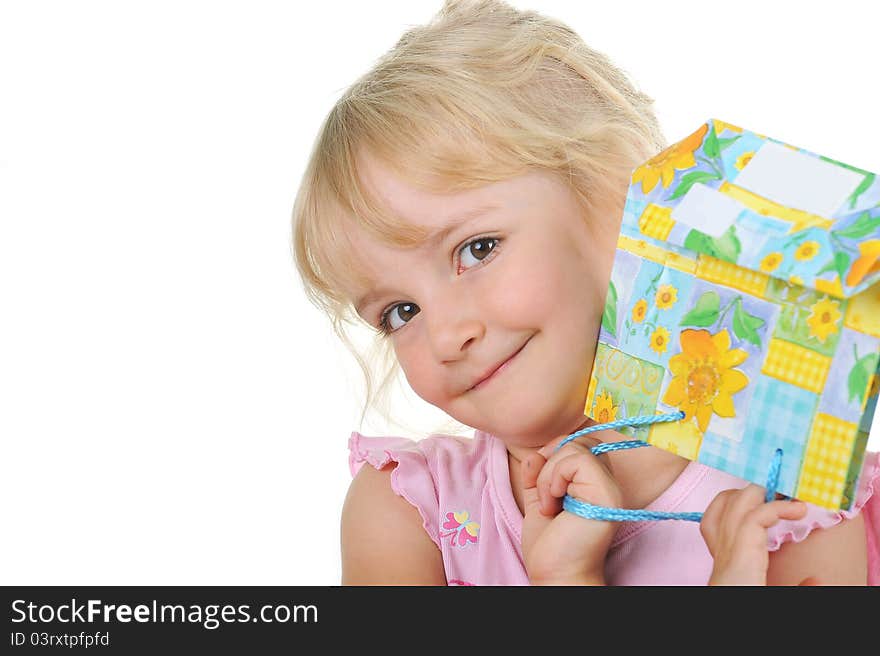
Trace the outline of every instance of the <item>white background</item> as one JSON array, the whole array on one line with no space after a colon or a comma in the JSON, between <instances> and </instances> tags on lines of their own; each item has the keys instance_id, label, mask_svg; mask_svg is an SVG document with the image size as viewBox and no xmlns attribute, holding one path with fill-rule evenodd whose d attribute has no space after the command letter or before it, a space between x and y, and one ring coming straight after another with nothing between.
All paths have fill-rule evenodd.
<instances>
[{"instance_id":1,"label":"white background","mask_svg":"<svg viewBox=\"0 0 880 656\"><path fill-rule=\"evenodd\" d=\"M409 26L426 22L441 5L440 0L387 2L152 2L0 2L0 270L0 584L336 584L339 580L338 520L349 478L346 443L360 409L358 371L300 289L288 244L293 197L319 123L346 86L366 70ZM655 101L666 136L672 143L713 116L872 171L880 171L876 32L880 13L875 2L599 2L532 0L512 3L560 18L624 68ZM429 432L439 417L414 409ZM868 448L880 449L877 421ZM361 431L379 435L384 427L375 423Z\"/></svg>"}]
</instances>

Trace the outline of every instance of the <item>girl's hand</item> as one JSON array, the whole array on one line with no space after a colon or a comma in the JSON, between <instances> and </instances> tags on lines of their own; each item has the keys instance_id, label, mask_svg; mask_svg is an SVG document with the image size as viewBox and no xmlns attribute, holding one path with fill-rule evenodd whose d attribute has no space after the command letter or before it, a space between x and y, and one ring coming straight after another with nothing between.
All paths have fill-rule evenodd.
<instances>
[{"instance_id":1,"label":"girl's hand","mask_svg":"<svg viewBox=\"0 0 880 656\"><path fill-rule=\"evenodd\" d=\"M806 504L799 501L778 500L764 503L765 489L757 485L751 484L744 488L724 491L718 494L706 510L700 524L701 533L714 560L713 571L709 581L709 585L766 585L769 556L767 545L767 530L782 519L795 520L803 518L808 510ZM801 584L815 584L815 581L806 581Z\"/></svg>"},{"instance_id":2,"label":"girl's hand","mask_svg":"<svg viewBox=\"0 0 880 656\"><path fill-rule=\"evenodd\" d=\"M621 507L622 494L607 464L607 456L594 456L589 449L600 441L588 436L581 436L554 452L555 445L562 441L562 437L541 448L522 462L524 486L524 519L522 535L522 546L526 569L532 585L591 584L604 584L604 560L617 528L616 522L585 519L562 509L562 499L566 493L590 504L612 507Z\"/></svg>"}]
</instances>

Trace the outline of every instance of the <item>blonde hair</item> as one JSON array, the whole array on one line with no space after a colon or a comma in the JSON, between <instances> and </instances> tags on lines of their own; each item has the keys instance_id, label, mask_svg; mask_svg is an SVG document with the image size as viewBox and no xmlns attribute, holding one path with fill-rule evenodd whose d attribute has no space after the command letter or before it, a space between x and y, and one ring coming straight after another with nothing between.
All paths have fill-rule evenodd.
<instances>
[{"instance_id":1,"label":"blonde hair","mask_svg":"<svg viewBox=\"0 0 880 656\"><path fill-rule=\"evenodd\" d=\"M308 299L330 317L334 331L356 359L365 379L366 394L360 421L372 406L388 420L387 397L399 369L388 339L379 333L366 351L356 348L346 327L366 327L343 290L366 280L358 271L346 233L353 222L383 242L404 247L419 244L426 234L392 212L369 193L358 173L358 153L367 152L412 185L436 192L452 192L504 180L536 167L556 173L569 183L588 215L606 199L623 199L633 168L666 146L652 107L653 99L638 90L606 56L588 47L575 32L561 22L530 11L520 11L499 0L449 0L428 24L407 30L394 47L348 88L327 115L315 141L293 208L293 254ZM376 388L372 378L375 362L382 381Z\"/></svg>"}]
</instances>

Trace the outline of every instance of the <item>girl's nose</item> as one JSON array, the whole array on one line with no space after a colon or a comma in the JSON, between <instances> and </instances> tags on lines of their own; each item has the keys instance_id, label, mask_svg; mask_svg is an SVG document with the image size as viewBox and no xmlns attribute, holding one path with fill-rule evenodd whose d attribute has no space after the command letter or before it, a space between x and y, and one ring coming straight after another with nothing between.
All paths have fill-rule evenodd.
<instances>
[{"instance_id":1,"label":"girl's nose","mask_svg":"<svg viewBox=\"0 0 880 656\"><path fill-rule=\"evenodd\" d=\"M460 306L446 307L434 306L429 323L429 340L439 362L450 362L458 360L464 357L471 346L480 341L485 334L485 323L480 317Z\"/></svg>"}]
</instances>

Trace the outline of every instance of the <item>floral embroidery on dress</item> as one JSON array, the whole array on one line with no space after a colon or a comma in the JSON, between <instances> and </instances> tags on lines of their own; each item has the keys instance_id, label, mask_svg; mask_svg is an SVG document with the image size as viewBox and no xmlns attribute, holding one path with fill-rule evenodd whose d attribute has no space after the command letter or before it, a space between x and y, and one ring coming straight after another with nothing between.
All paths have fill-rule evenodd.
<instances>
[{"instance_id":1,"label":"floral embroidery on dress","mask_svg":"<svg viewBox=\"0 0 880 656\"><path fill-rule=\"evenodd\" d=\"M465 510L454 512L446 512L446 518L441 527L448 530L445 532L440 532L440 538L450 537L450 544L454 546L465 547L471 542L477 543L480 524L470 519L469 513Z\"/></svg>"}]
</instances>

